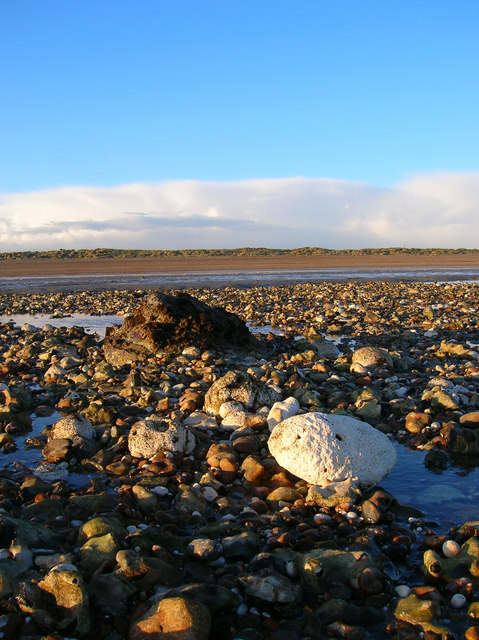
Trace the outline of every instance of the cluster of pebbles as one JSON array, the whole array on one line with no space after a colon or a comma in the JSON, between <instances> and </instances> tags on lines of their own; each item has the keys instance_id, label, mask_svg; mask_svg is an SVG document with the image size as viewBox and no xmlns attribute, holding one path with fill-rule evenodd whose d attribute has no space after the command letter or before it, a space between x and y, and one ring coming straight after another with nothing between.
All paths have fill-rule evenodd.
<instances>
[{"instance_id":1,"label":"cluster of pebbles","mask_svg":"<svg viewBox=\"0 0 479 640\"><path fill-rule=\"evenodd\" d=\"M4 453L14 452L21 439L42 453L42 462L32 469L20 461L0 473L0 638L62 638L208 640L297 640L337 638L448 639L479 639L479 521L461 523L442 536L418 512L379 487L360 489L350 480L330 490L313 486L283 470L267 449L271 428L281 417L281 407L295 405L297 412L339 413L364 420L407 447L427 450L426 465L438 470L465 456L472 460L479 456L478 334L477 317L479 286L472 283L354 282L244 289L230 288L189 291L199 299L237 314L251 325L279 328L287 335L259 334L247 350L219 351L190 344L176 353L154 352L143 362L117 365L104 357L103 340L80 327L64 328L0 325L0 447ZM0 314L130 313L145 294L141 291L106 291L90 293L0 296ZM40 435L29 431L38 417L53 419Z\"/></svg>"}]
</instances>

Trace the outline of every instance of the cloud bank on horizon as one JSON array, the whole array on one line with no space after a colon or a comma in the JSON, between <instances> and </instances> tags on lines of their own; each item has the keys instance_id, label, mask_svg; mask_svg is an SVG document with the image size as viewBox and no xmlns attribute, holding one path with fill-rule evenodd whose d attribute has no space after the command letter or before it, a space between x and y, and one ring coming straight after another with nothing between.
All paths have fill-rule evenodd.
<instances>
[{"instance_id":1,"label":"cloud bank on horizon","mask_svg":"<svg viewBox=\"0 0 479 640\"><path fill-rule=\"evenodd\" d=\"M417 247L477 248L479 244L479 172L421 174L390 188L379 188L367 183L323 178L292 178L260 179L232 182L206 182L185 180L154 183L134 183L110 187L68 186L29 192L0 194L0 251L45 250L63 248L153 248L158 249L258 247L289 248L312 246L331 248L353 248L398 246Z\"/></svg>"}]
</instances>

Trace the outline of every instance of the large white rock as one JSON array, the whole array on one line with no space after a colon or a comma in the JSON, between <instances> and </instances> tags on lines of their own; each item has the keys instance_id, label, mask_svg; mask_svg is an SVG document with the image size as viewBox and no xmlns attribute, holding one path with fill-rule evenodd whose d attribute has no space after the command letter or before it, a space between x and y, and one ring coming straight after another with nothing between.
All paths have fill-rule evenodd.
<instances>
[{"instance_id":1,"label":"large white rock","mask_svg":"<svg viewBox=\"0 0 479 640\"><path fill-rule=\"evenodd\" d=\"M157 453L162 451L179 452L189 454L194 450L196 444L196 440L192 431L180 424L171 423L154 416L152 416L143 420L136 422L131 428L128 439L128 445L130 453L133 457L138 457L147 459L151 458Z\"/></svg>"},{"instance_id":2,"label":"large white rock","mask_svg":"<svg viewBox=\"0 0 479 640\"><path fill-rule=\"evenodd\" d=\"M275 426L269 438L268 445L271 453L280 465L296 476L312 484L323 486L350 478L357 478L359 485L367 486L375 485L390 472L396 461L396 451L386 435L366 423L347 416L321 413L308 413L289 418Z\"/></svg>"}]
</instances>

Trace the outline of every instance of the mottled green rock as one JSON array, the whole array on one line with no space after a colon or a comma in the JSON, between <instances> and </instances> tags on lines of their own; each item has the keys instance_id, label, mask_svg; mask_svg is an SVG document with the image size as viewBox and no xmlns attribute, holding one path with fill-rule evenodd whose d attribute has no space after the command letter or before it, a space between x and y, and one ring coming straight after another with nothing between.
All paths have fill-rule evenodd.
<instances>
[{"instance_id":1,"label":"mottled green rock","mask_svg":"<svg viewBox=\"0 0 479 640\"><path fill-rule=\"evenodd\" d=\"M479 429L472 429L460 426L452 423L442 430L446 440L447 450L453 453L472 455L479 456Z\"/></svg>"},{"instance_id":2,"label":"mottled green rock","mask_svg":"<svg viewBox=\"0 0 479 640\"><path fill-rule=\"evenodd\" d=\"M180 484L178 487L178 492L175 498L174 503L175 510L179 513L187 514L191 514L195 511L202 513L206 507L206 500L200 490L198 490L185 484Z\"/></svg>"},{"instance_id":3,"label":"mottled green rock","mask_svg":"<svg viewBox=\"0 0 479 640\"><path fill-rule=\"evenodd\" d=\"M9 598L13 594L15 587L15 583L14 576L11 576L5 567L0 567L0 600L5 600Z\"/></svg>"},{"instance_id":4,"label":"mottled green rock","mask_svg":"<svg viewBox=\"0 0 479 640\"><path fill-rule=\"evenodd\" d=\"M323 624L328 624L334 621L341 621L348 624L368 626L380 622L385 618L384 613L372 607L358 606L341 599L335 598L329 600L319 607L317 612Z\"/></svg>"},{"instance_id":5,"label":"mottled green rock","mask_svg":"<svg viewBox=\"0 0 479 640\"><path fill-rule=\"evenodd\" d=\"M156 508L157 504L157 499L156 495L144 487L139 484L137 484L132 487L132 492L139 509L144 513L150 513Z\"/></svg>"},{"instance_id":6,"label":"mottled green rock","mask_svg":"<svg viewBox=\"0 0 479 640\"><path fill-rule=\"evenodd\" d=\"M317 594L322 593L325 584L331 581L336 581L355 584L359 576L365 568L375 566L373 561L364 551L346 551L334 549L313 549L296 557L296 567L302 583L306 590L310 590Z\"/></svg>"},{"instance_id":7,"label":"mottled green rock","mask_svg":"<svg viewBox=\"0 0 479 640\"><path fill-rule=\"evenodd\" d=\"M443 557L433 550L429 549L423 554L423 562L425 575L430 579L438 581L450 582L461 577L468 577L476 587L479 583L479 539L475 537L471 537L461 546L461 550L459 554L448 558Z\"/></svg>"},{"instance_id":8,"label":"mottled green rock","mask_svg":"<svg viewBox=\"0 0 479 640\"><path fill-rule=\"evenodd\" d=\"M129 602L137 590L133 583L116 573L109 573L94 577L88 586L88 592L91 600L96 607L104 614L116 616L125 616L129 614L128 606Z\"/></svg>"},{"instance_id":9,"label":"mottled green rock","mask_svg":"<svg viewBox=\"0 0 479 640\"><path fill-rule=\"evenodd\" d=\"M70 496L69 503L73 508L85 513L86 514L91 514L103 511L109 511L113 509L117 500L111 495L104 492L101 492L97 494L74 495L76 496Z\"/></svg>"},{"instance_id":10,"label":"mottled green rock","mask_svg":"<svg viewBox=\"0 0 479 640\"><path fill-rule=\"evenodd\" d=\"M425 622L431 622L440 617L441 613L439 594L434 591L429 591L426 597L418 597L414 592L404 598L399 599L394 610L394 615L398 618L412 623Z\"/></svg>"},{"instance_id":11,"label":"mottled green rock","mask_svg":"<svg viewBox=\"0 0 479 640\"><path fill-rule=\"evenodd\" d=\"M43 546L55 549L64 542L63 537L53 532L42 524L38 524L30 521L25 521L0 514L0 525L12 529L15 533L16 537L21 539L28 547L36 547Z\"/></svg>"},{"instance_id":12,"label":"mottled green rock","mask_svg":"<svg viewBox=\"0 0 479 640\"><path fill-rule=\"evenodd\" d=\"M244 532L240 534L223 538L222 543L224 556L228 559L235 558L249 558L260 549L260 541L258 536L253 532Z\"/></svg>"},{"instance_id":13,"label":"mottled green rock","mask_svg":"<svg viewBox=\"0 0 479 640\"><path fill-rule=\"evenodd\" d=\"M209 584L200 583L182 586L175 591L184 596L201 602L207 607L210 612L214 613L222 611L227 611L236 610L240 603L240 599L238 595L229 589L221 585L215 584Z\"/></svg>"},{"instance_id":14,"label":"mottled green rock","mask_svg":"<svg viewBox=\"0 0 479 640\"><path fill-rule=\"evenodd\" d=\"M49 498L36 502L26 506L22 509L23 515L26 520L29 520L34 518L43 522L56 519L57 517L62 515L64 511L64 507L62 501L50 498Z\"/></svg>"},{"instance_id":15,"label":"mottled green rock","mask_svg":"<svg viewBox=\"0 0 479 640\"><path fill-rule=\"evenodd\" d=\"M115 558L119 548L118 544L113 535L109 533L104 535L89 538L81 548L79 552L80 564L83 570L87 572L92 572L102 566L113 568L115 564Z\"/></svg>"},{"instance_id":16,"label":"mottled green rock","mask_svg":"<svg viewBox=\"0 0 479 640\"><path fill-rule=\"evenodd\" d=\"M122 539L126 535L126 531L119 519L109 517L99 516L84 523L80 528L78 532L78 542L81 546L89 539L107 534L111 534L118 539Z\"/></svg>"}]
</instances>

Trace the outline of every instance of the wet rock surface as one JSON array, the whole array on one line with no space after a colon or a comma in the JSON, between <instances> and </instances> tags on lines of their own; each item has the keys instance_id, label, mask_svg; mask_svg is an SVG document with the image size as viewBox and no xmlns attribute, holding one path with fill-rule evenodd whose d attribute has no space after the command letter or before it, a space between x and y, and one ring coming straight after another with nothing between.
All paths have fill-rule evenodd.
<instances>
[{"instance_id":1,"label":"wet rock surface","mask_svg":"<svg viewBox=\"0 0 479 640\"><path fill-rule=\"evenodd\" d=\"M323 638L473 638L478 636L479 588L478 520L459 522L444 536L419 512L380 487L362 487L349 478L322 487L290 473L271 454L267 446L273 428L292 413L300 418L317 412L359 419L401 446L428 452L425 461L437 473L461 460L478 461L479 379L477 309L479 286L469 283L349 283L244 289L215 289L190 292L209 305L221 305L252 325L270 325L288 334L280 339L269 333L248 339L247 349L194 337L174 347L140 346L136 337L124 347L142 359L109 359L107 343L79 327L64 328L0 325L0 444L6 464L0 471L0 630L5 638L94 638L113 640L160 637L260 640ZM132 313L145 292L109 292L0 296L2 312L90 313ZM140 447L133 445L136 430L149 423L168 438L139 437ZM335 337L340 353L323 345L324 335ZM44 432L29 431L41 418Z\"/></svg>"}]
</instances>

